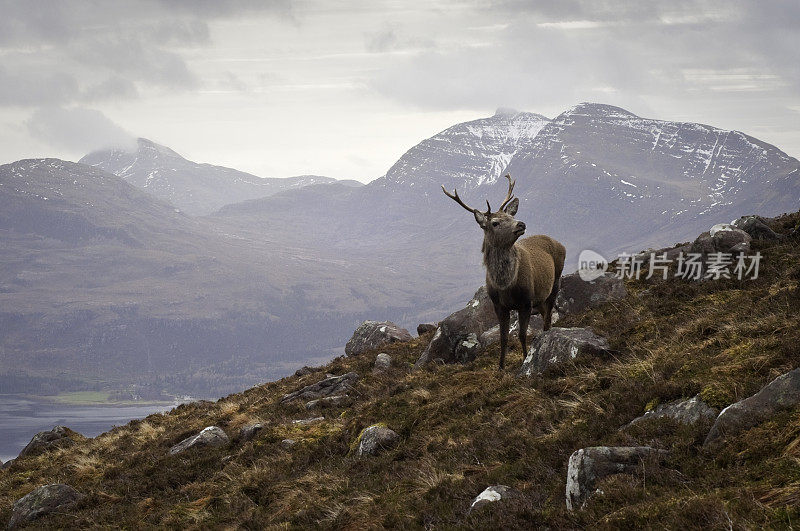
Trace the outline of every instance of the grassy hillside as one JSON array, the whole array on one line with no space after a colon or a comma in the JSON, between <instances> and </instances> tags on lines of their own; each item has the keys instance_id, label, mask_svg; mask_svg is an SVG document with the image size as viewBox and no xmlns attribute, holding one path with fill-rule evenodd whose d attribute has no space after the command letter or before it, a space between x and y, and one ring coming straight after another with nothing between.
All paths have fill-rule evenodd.
<instances>
[{"instance_id":1,"label":"grassy hillside","mask_svg":"<svg viewBox=\"0 0 800 531\"><path fill-rule=\"evenodd\" d=\"M588 326L610 339L614 356L585 359L533 379L517 379L513 370L497 373L498 347L491 347L471 365L433 366L430 370L410 371L430 336L383 348L394 359L393 368L380 376L370 373L377 351L352 358L338 358L318 372L259 386L217 401L182 405L166 415L153 415L65 449L22 460L0 474L0 524L9 519L13 502L42 483L64 482L89 495L74 508L36 523L48 527L97 526L200 528L216 527L359 528L635 527L706 528L790 527L800 516L800 410L789 411L751 429L711 455L700 447L710 425L687 427L665 419L643 423L623 432L618 429L659 402L697 395L718 408L750 395L778 375L800 365L800 247L797 239L778 243L753 242L763 256L759 279L742 281L629 281L627 298L563 320L557 326ZM604 493L593 497L584 511L568 513L564 500L567 459L579 447L606 445L649 445L671 451L664 468L641 476L614 475L598 484ZM292 425L291 421L320 414L304 410L302 402L280 406L280 397L300 386L318 381L327 373L342 374L352 370L360 374L352 406L324 410L325 421L307 426ZM235 436L240 427L256 422L266 426L253 441L169 456L170 446L212 424ZM359 459L352 454L353 443L362 429L380 421L401 435L399 446L379 456ZM487 485L506 484L522 495L467 515L470 503ZM784 233L800 219L798 213L775 221L772 228ZM514 370L520 366L522 358L517 346L507 363ZM288 436L300 442L286 451L279 442Z\"/></svg>"}]
</instances>

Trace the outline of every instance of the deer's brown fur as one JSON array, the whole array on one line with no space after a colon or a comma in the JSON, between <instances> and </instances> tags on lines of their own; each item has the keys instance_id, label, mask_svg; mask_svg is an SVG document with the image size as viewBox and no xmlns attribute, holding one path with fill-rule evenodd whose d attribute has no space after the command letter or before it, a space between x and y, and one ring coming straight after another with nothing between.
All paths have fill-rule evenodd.
<instances>
[{"instance_id":1,"label":"deer's brown fur","mask_svg":"<svg viewBox=\"0 0 800 531\"><path fill-rule=\"evenodd\" d=\"M486 271L486 286L500 324L501 353L499 367L503 370L507 351L510 311L515 310L519 314L519 338L524 354L527 349L527 329L532 311L536 310L543 316L544 330L551 328L552 314L559 287L559 281L563 268L566 252L564 246L557 241L545 235L537 235L518 240L525 230L525 224L514 219L519 203L517 198L512 199L515 182L507 175L509 182L509 191L498 212L492 212L487 202L487 211L483 212L469 207L459 198L457 192L450 194L443 188L444 192L466 209L471 211L484 232L484 239L482 249Z\"/></svg>"}]
</instances>

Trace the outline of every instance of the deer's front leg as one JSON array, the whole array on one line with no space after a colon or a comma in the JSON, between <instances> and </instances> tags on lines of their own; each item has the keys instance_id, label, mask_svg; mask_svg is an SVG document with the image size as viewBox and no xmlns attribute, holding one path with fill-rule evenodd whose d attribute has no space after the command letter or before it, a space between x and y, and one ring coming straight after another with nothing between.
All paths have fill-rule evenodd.
<instances>
[{"instance_id":1,"label":"deer's front leg","mask_svg":"<svg viewBox=\"0 0 800 531\"><path fill-rule=\"evenodd\" d=\"M499 365L499 370L503 370L504 366L508 343L508 337L510 316L510 312L508 309L495 305L495 312L498 318L500 329L500 339L501 351Z\"/></svg>"},{"instance_id":2,"label":"deer's front leg","mask_svg":"<svg viewBox=\"0 0 800 531\"><path fill-rule=\"evenodd\" d=\"M531 313L531 309L518 311L519 335L519 339L521 344L523 359L527 354L527 334L528 326L530 321Z\"/></svg>"}]
</instances>

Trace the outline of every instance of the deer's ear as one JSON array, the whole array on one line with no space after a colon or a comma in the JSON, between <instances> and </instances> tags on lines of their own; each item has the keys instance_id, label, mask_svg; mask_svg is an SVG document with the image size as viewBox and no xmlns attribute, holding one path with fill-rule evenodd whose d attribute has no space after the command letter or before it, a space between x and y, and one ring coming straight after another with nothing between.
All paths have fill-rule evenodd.
<instances>
[{"instance_id":1,"label":"deer's ear","mask_svg":"<svg viewBox=\"0 0 800 531\"><path fill-rule=\"evenodd\" d=\"M514 216L517 212L519 204L519 200L518 198L514 198L504 209L505 212L512 216Z\"/></svg>"},{"instance_id":2,"label":"deer's ear","mask_svg":"<svg viewBox=\"0 0 800 531\"><path fill-rule=\"evenodd\" d=\"M478 224L483 228L485 229L487 225L487 217L481 212L476 210L474 213L475 219Z\"/></svg>"}]
</instances>

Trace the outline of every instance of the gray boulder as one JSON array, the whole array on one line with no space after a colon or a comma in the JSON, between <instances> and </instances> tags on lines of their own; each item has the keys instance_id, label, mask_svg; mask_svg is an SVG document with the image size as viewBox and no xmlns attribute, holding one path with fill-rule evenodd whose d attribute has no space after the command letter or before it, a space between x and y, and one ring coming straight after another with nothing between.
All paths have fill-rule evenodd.
<instances>
[{"instance_id":1,"label":"gray boulder","mask_svg":"<svg viewBox=\"0 0 800 531\"><path fill-rule=\"evenodd\" d=\"M409 341L413 338L408 331L389 321L380 322L372 321L366 321L357 328L345 347L345 352L347 356L352 356L357 355L365 351L378 348L384 345L400 341Z\"/></svg>"},{"instance_id":2,"label":"gray boulder","mask_svg":"<svg viewBox=\"0 0 800 531\"><path fill-rule=\"evenodd\" d=\"M62 511L68 507L82 500L85 496L70 486L63 484L50 484L39 487L15 502L8 526L10 530L27 524L42 516L58 511Z\"/></svg>"},{"instance_id":3,"label":"gray boulder","mask_svg":"<svg viewBox=\"0 0 800 531\"><path fill-rule=\"evenodd\" d=\"M242 427L239 434L239 442L245 442L251 440L262 430L264 426L260 423L254 424Z\"/></svg>"},{"instance_id":4,"label":"gray boulder","mask_svg":"<svg viewBox=\"0 0 800 531\"><path fill-rule=\"evenodd\" d=\"M475 294L466 307L452 314L440 322L436 332L425 350L415 364L415 368L422 367L430 361L440 358L446 363L469 362L474 360L480 346L478 339L482 333L499 324L492 304L484 285Z\"/></svg>"},{"instance_id":5,"label":"gray boulder","mask_svg":"<svg viewBox=\"0 0 800 531\"><path fill-rule=\"evenodd\" d=\"M493 503L510 498L513 494L513 490L504 485L495 485L493 486L489 486L476 497L471 504L469 511L470 513Z\"/></svg>"},{"instance_id":6,"label":"gray boulder","mask_svg":"<svg viewBox=\"0 0 800 531\"><path fill-rule=\"evenodd\" d=\"M19 454L18 458L40 454L51 449L68 447L74 445L75 441L69 436L77 433L64 426L55 426L52 430L40 432L33 436L31 440L22 450Z\"/></svg>"},{"instance_id":7,"label":"gray boulder","mask_svg":"<svg viewBox=\"0 0 800 531\"><path fill-rule=\"evenodd\" d=\"M169 452L172 456L183 452L191 448L208 446L215 447L224 446L229 443L229 439L226 433L220 428L216 426L210 426L205 428L197 434L187 438L172 447Z\"/></svg>"},{"instance_id":8,"label":"gray boulder","mask_svg":"<svg viewBox=\"0 0 800 531\"><path fill-rule=\"evenodd\" d=\"M518 376L529 376L542 373L549 367L575 360L578 356L600 354L608 351L609 347L606 339L596 335L589 328L553 328L538 335L533 341Z\"/></svg>"},{"instance_id":9,"label":"gray boulder","mask_svg":"<svg viewBox=\"0 0 800 531\"><path fill-rule=\"evenodd\" d=\"M713 449L721 445L728 438L733 437L769 419L777 413L794 407L800 404L800 369L796 369L778 377L755 394L731 405L721 411L713 425L704 443L704 447Z\"/></svg>"},{"instance_id":10,"label":"gray boulder","mask_svg":"<svg viewBox=\"0 0 800 531\"><path fill-rule=\"evenodd\" d=\"M390 369L392 361L391 357L385 353L379 353L376 358L373 369L373 373L381 373L385 372Z\"/></svg>"},{"instance_id":11,"label":"gray boulder","mask_svg":"<svg viewBox=\"0 0 800 531\"><path fill-rule=\"evenodd\" d=\"M601 479L608 476L621 473L634 474L642 465L647 463L652 464L662 460L667 456L667 451L641 446L639 447L590 447L578 450L571 455L568 466L566 489L566 505L568 510L572 511L583 508L591 495L595 492L595 484Z\"/></svg>"},{"instance_id":12,"label":"gray boulder","mask_svg":"<svg viewBox=\"0 0 800 531\"><path fill-rule=\"evenodd\" d=\"M687 425L693 425L704 420L713 421L719 412L701 400L698 395L689 399L673 401L665 404L660 404L650 411L647 412L642 416L635 419L624 427L628 427L643 421L661 418L669 418Z\"/></svg>"},{"instance_id":13,"label":"gray boulder","mask_svg":"<svg viewBox=\"0 0 800 531\"><path fill-rule=\"evenodd\" d=\"M500 341L500 329L499 324L482 333L478 339L480 343L481 347L485 348ZM529 341L542 331L543 327L543 320L540 315L533 315L530 320L527 335ZM515 312L511 314L515 317L510 321L509 330L509 337L516 337L519 329L519 322ZM553 322L557 321L557 312L553 311Z\"/></svg>"},{"instance_id":14,"label":"gray boulder","mask_svg":"<svg viewBox=\"0 0 800 531\"><path fill-rule=\"evenodd\" d=\"M566 314L575 314L600 305L612 300L624 298L627 293L623 280L611 273L606 273L602 276L589 282L583 280L577 272L562 276L559 293L556 302L556 306L559 311Z\"/></svg>"},{"instance_id":15,"label":"gray boulder","mask_svg":"<svg viewBox=\"0 0 800 531\"><path fill-rule=\"evenodd\" d=\"M710 231L702 233L692 244L690 251L692 253L699 253L705 256L709 254L718 252L727 253L749 252L751 238L749 234L744 231L729 224L719 224L713 226Z\"/></svg>"},{"instance_id":16,"label":"gray boulder","mask_svg":"<svg viewBox=\"0 0 800 531\"><path fill-rule=\"evenodd\" d=\"M423 324L419 324L417 327L417 331L418 335L423 335L423 334L435 331L437 328L437 324L425 323Z\"/></svg>"},{"instance_id":17,"label":"gray boulder","mask_svg":"<svg viewBox=\"0 0 800 531\"><path fill-rule=\"evenodd\" d=\"M372 456L377 455L383 451L392 447L399 441L399 435L389 428L379 425L373 425L364 429L358 438L357 445L356 455L360 457L368 455Z\"/></svg>"},{"instance_id":18,"label":"gray boulder","mask_svg":"<svg viewBox=\"0 0 800 531\"><path fill-rule=\"evenodd\" d=\"M347 395L335 395L333 396L325 397L309 401L305 405L306 410L330 408L335 407L341 407L349 405L352 401Z\"/></svg>"},{"instance_id":19,"label":"gray boulder","mask_svg":"<svg viewBox=\"0 0 800 531\"><path fill-rule=\"evenodd\" d=\"M317 383L306 386L286 395L281 399L281 403L287 403L297 399L312 400L328 396L344 394L349 391L359 378L358 373L351 372L341 376L334 376L330 375Z\"/></svg>"},{"instance_id":20,"label":"gray boulder","mask_svg":"<svg viewBox=\"0 0 800 531\"><path fill-rule=\"evenodd\" d=\"M782 239L782 235L775 232L767 225L767 220L759 216L742 216L742 217L732 222L733 226L746 232L754 239L771 240L777 240Z\"/></svg>"}]
</instances>

